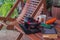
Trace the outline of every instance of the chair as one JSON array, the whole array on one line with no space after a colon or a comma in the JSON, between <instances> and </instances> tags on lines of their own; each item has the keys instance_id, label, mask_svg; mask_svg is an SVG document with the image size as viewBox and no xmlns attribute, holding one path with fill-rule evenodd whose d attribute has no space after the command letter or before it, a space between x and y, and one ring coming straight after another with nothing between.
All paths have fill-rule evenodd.
<instances>
[{"instance_id":1,"label":"chair","mask_svg":"<svg viewBox=\"0 0 60 40\"><path fill-rule=\"evenodd\" d=\"M20 40L22 38L23 34L24 33L22 33L18 30L14 29L14 25L7 24L10 22L12 22L16 19L10 18L10 17L12 13L19 3L20 1L24 1L22 0L17 0L15 4L13 6L9 12L10 13L6 16L8 17L0 17L1 22L0 23L0 29L2 29L2 26L6 26L7 27L7 31L6 29L1 30L0 33L0 40ZM9 31L8 28L8 27L11 27ZM8 23L5 22L10 21ZM17 24L16 23L16 25L17 25ZM12 29L12 30L11 31L11 29Z\"/></svg>"}]
</instances>

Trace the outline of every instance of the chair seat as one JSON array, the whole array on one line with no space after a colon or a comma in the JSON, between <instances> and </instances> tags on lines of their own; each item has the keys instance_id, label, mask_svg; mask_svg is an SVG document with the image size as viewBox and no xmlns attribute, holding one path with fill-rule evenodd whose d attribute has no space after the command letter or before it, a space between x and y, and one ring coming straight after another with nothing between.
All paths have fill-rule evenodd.
<instances>
[{"instance_id":1,"label":"chair seat","mask_svg":"<svg viewBox=\"0 0 60 40\"><path fill-rule=\"evenodd\" d=\"M16 40L20 34L19 32L11 30L1 30L0 33L0 40Z\"/></svg>"}]
</instances>

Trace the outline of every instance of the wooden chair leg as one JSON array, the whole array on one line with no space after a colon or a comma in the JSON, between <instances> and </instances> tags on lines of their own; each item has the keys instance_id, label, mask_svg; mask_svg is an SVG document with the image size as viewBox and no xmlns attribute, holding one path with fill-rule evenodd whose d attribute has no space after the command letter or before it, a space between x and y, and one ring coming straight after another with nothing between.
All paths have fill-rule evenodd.
<instances>
[{"instance_id":1,"label":"wooden chair leg","mask_svg":"<svg viewBox=\"0 0 60 40\"><path fill-rule=\"evenodd\" d=\"M10 30L14 30L14 26L12 25L10 25L6 27L8 28L6 29Z\"/></svg>"},{"instance_id":2,"label":"wooden chair leg","mask_svg":"<svg viewBox=\"0 0 60 40\"><path fill-rule=\"evenodd\" d=\"M18 40L20 40L22 38L23 34L21 32L17 39Z\"/></svg>"},{"instance_id":3,"label":"wooden chair leg","mask_svg":"<svg viewBox=\"0 0 60 40\"><path fill-rule=\"evenodd\" d=\"M3 25L0 25L0 31L2 29Z\"/></svg>"}]
</instances>

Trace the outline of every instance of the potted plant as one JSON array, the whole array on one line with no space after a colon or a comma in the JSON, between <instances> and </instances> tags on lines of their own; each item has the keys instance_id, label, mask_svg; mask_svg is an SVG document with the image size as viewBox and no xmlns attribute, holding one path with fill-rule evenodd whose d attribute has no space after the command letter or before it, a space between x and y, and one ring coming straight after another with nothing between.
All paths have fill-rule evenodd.
<instances>
[{"instance_id":1,"label":"potted plant","mask_svg":"<svg viewBox=\"0 0 60 40\"><path fill-rule=\"evenodd\" d=\"M60 19L60 0L53 0L52 11L52 16L58 18L56 19Z\"/></svg>"}]
</instances>

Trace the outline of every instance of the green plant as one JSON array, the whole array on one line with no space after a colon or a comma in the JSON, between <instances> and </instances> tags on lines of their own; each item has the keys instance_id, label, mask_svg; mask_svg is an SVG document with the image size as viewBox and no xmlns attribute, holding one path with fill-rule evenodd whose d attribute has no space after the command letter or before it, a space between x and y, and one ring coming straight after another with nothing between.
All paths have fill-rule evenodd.
<instances>
[{"instance_id":1,"label":"green plant","mask_svg":"<svg viewBox=\"0 0 60 40\"><path fill-rule=\"evenodd\" d=\"M26 3L26 0L24 0L24 3Z\"/></svg>"},{"instance_id":2,"label":"green plant","mask_svg":"<svg viewBox=\"0 0 60 40\"><path fill-rule=\"evenodd\" d=\"M46 9L51 8L52 4L52 0L46 0L47 7L48 8Z\"/></svg>"},{"instance_id":3,"label":"green plant","mask_svg":"<svg viewBox=\"0 0 60 40\"><path fill-rule=\"evenodd\" d=\"M4 0L4 4L2 4L2 6L0 8L0 16L6 17L8 14L8 13L12 7L15 1L16 0ZM14 17L18 16L18 14L17 9L15 9L11 16L12 18L16 18Z\"/></svg>"}]
</instances>

